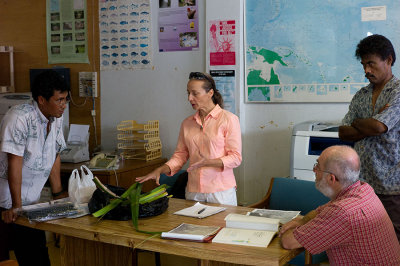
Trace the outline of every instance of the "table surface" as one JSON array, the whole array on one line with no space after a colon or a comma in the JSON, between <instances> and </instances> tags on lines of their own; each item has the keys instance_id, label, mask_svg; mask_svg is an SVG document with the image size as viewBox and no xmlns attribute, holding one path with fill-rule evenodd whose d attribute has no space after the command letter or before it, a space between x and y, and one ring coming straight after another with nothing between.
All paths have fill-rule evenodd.
<instances>
[{"instance_id":1,"label":"table surface","mask_svg":"<svg viewBox=\"0 0 400 266\"><path fill-rule=\"evenodd\" d=\"M70 219L66 218L33 224L29 223L25 218L19 217L16 222L19 224L39 229L74 237L122 246L136 248L198 259L250 265L282 265L303 251L303 249L290 250L286 250L281 247L279 237L276 236L267 248L255 247L214 243L204 243L176 240L168 240L157 237L149 238L150 235L136 232L131 221L123 221L99 220L91 216L85 216L74 219ZM227 210L203 219L174 215L175 211L191 206L196 202L171 198L169 202L169 207L165 213L155 217L139 219L139 229L147 231L168 231L182 223L187 223L203 225L215 225L224 227L225 223L224 219L227 214L232 213L246 214L252 208L229 206L225 206Z\"/></svg>"}]
</instances>

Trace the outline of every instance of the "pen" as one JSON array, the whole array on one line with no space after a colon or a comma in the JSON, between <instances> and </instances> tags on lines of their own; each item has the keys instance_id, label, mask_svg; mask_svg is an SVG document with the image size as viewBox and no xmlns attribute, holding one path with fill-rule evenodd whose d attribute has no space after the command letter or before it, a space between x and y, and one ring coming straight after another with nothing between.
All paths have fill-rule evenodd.
<instances>
[{"instance_id":1,"label":"pen","mask_svg":"<svg viewBox=\"0 0 400 266\"><path fill-rule=\"evenodd\" d=\"M202 209L197 212L197 214L201 214L204 210L205 212L206 207Z\"/></svg>"}]
</instances>

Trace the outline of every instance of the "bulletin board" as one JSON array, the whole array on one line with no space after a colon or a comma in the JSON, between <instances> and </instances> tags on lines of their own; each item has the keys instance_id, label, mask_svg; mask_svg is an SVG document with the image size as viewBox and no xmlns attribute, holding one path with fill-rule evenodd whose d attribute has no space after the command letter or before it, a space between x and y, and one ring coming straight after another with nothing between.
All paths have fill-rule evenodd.
<instances>
[{"instance_id":1,"label":"bulletin board","mask_svg":"<svg viewBox=\"0 0 400 266\"><path fill-rule=\"evenodd\" d=\"M371 34L382 34L391 40L397 52L400 47L400 1L381 0L378 5L373 0L359 1L338 0L334 1L320 1L246 0L245 7L245 92L246 102L349 102L357 91L368 83L360 63L354 56L356 47L360 40ZM399 75L399 64L394 64L393 73Z\"/></svg>"}]
</instances>

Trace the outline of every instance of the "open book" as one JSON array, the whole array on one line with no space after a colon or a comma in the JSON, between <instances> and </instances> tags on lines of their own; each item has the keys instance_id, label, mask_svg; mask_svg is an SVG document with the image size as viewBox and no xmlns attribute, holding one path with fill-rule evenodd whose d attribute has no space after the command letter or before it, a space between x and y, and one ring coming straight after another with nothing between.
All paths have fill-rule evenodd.
<instances>
[{"instance_id":1,"label":"open book","mask_svg":"<svg viewBox=\"0 0 400 266\"><path fill-rule=\"evenodd\" d=\"M168 232L163 232L161 235L162 238L173 239L177 239L193 241L204 242L210 242L215 235L221 228L217 226L208 226L189 224L183 223L179 225L179 226Z\"/></svg>"},{"instance_id":2,"label":"open book","mask_svg":"<svg viewBox=\"0 0 400 266\"><path fill-rule=\"evenodd\" d=\"M226 224L226 228L221 229L221 231L213 238L212 243L221 243L241 245L263 247L267 247L273 238L276 233L279 229L279 220L261 217L252 216L236 214L230 214L225 217Z\"/></svg>"},{"instance_id":3,"label":"open book","mask_svg":"<svg viewBox=\"0 0 400 266\"><path fill-rule=\"evenodd\" d=\"M268 218L279 219L281 224L284 224L288 222L297 217L300 213L300 211L289 211L281 210L263 209L255 209L252 211L247 213L247 215L253 216L264 217Z\"/></svg>"},{"instance_id":4,"label":"open book","mask_svg":"<svg viewBox=\"0 0 400 266\"><path fill-rule=\"evenodd\" d=\"M176 212L173 214L199 218L204 218L213 215L222 211L227 210L225 209L227 208L223 207L204 205L198 202L196 204L191 207L186 208Z\"/></svg>"}]
</instances>

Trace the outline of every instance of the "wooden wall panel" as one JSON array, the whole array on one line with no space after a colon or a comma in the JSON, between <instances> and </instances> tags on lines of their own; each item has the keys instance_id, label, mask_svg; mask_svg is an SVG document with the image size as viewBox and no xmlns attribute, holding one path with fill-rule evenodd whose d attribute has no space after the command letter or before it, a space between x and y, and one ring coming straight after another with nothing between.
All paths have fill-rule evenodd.
<instances>
[{"instance_id":1,"label":"wooden wall panel","mask_svg":"<svg viewBox=\"0 0 400 266\"><path fill-rule=\"evenodd\" d=\"M98 0L87 0L88 50L90 64L63 64L49 65L47 56L46 29L46 0L0 0L0 45L14 46L15 88L15 92L25 92L30 90L29 79L29 69L34 68L48 68L56 66L61 66L70 68L71 74L71 90L73 99L76 105L80 105L86 100L78 96L79 92L78 83L78 72L85 71L98 71L98 83L99 97L95 100L96 112L97 142L99 146L101 139L100 108L100 87L98 23ZM86 103L81 108L70 103L70 123L90 125L90 150L93 151L95 144L93 121L91 114L93 104L92 99L87 99Z\"/></svg>"}]
</instances>

